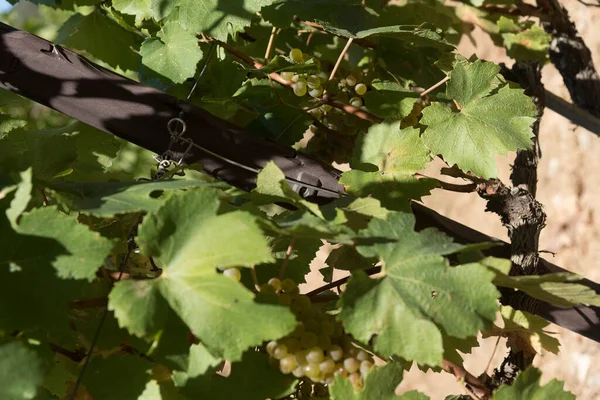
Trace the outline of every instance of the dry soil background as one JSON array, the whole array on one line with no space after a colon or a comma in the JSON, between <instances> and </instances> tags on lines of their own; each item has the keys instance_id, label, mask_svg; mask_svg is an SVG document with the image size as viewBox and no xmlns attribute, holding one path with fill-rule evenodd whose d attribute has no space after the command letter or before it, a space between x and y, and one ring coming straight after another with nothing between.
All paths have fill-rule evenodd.
<instances>
[{"instance_id":1,"label":"dry soil background","mask_svg":"<svg viewBox=\"0 0 600 400\"><path fill-rule=\"evenodd\" d=\"M540 249L556 253L554 257L549 254L544 255L551 261L573 272L581 274L595 281L600 281L600 186L600 138L582 128L577 127L552 111L546 110L541 125L540 139L542 155L539 167L538 200L542 203L547 214L547 227L542 231ZM543 371L543 384L554 377L565 381L565 387L576 395L578 400L600 400L600 344L599 344L551 324L550 329L557 333L562 345L560 354L556 356L550 353L537 356L534 364ZM449 217L492 236L507 239L506 233L496 216L484 212L485 204L476 194L461 194L438 192L424 199L426 205ZM593 54L596 67L600 70L600 8L588 7L576 0L565 0L564 4ZM462 385L450 374L422 373L414 368L405 377L400 390L417 389L429 395L434 400L441 399L450 392L463 393ZM509 61L502 49L496 48L485 34L474 32L475 44L465 37L459 48L460 53L468 57L474 53L480 58L498 62ZM481 347L465 357L467 369L475 375L482 373L491 358L496 340L481 340ZM547 89L569 101L570 97L560 75L553 66L549 65L543 69L543 81ZM316 271L322 264L327 254L327 250L322 250L314 262L309 282L311 286L320 282L320 276ZM505 182L509 182L510 165L514 158L514 153L500 159L500 178ZM505 343L501 342L492 360L490 369L500 364L506 353ZM435 171L436 165L427 172Z\"/></svg>"}]
</instances>

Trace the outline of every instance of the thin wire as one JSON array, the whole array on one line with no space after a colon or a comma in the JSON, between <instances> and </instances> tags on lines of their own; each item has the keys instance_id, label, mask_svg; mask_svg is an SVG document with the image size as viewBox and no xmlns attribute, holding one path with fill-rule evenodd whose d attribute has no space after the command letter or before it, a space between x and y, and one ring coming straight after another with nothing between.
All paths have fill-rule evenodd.
<instances>
[{"instance_id":1,"label":"thin wire","mask_svg":"<svg viewBox=\"0 0 600 400\"><path fill-rule=\"evenodd\" d=\"M201 77L202 77L208 66L211 60L213 55L215 52L216 42L213 41L209 50L209 53L207 58L205 61L200 73L199 74L187 97L185 99L189 101L197 86Z\"/></svg>"},{"instance_id":2,"label":"thin wire","mask_svg":"<svg viewBox=\"0 0 600 400\"><path fill-rule=\"evenodd\" d=\"M96 346L99 339L102 328L108 314L108 301L102 313L101 319L97 327L84 363L74 386L73 391L70 396L70 400L75 400L77 393L79 387L82 381L85 372L87 368L93 352ZM128 243L128 249L126 254L119 268L119 274L116 281L120 281L124 272L125 267L129 259L131 253L133 249L133 240L131 234Z\"/></svg>"},{"instance_id":3,"label":"thin wire","mask_svg":"<svg viewBox=\"0 0 600 400\"><path fill-rule=\"evenodd\" d=\"M226 162L230 164L251 172L257 174L261 172L261 170L256 168L250 167L227 158L223 156L213 152L197 144L191 140L183 137L179 141L190 144L190 141L193 146L206 153L214 157ZM342 192L337 191L309 184L292 178L286 177L286 181L289 183L298 185L306 188L315 190L339 196L347 196L347 194Z\"/></svg>"}]
</instances>

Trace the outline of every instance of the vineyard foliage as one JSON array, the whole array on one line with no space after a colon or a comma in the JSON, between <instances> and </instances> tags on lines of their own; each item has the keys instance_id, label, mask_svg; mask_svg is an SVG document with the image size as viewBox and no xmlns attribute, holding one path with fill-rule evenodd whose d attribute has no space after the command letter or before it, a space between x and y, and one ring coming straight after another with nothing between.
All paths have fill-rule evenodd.
<instances>
[{"instance_id":1,"label":"vineyard foliage","mask_svg":"<svg viewBox=\"0 0 600 400\"><path fill-rule=\"evenodd\" d=\"M558 340L544 332L547 322L499 304L499 287L514 288L556 305L598 304L598 298L565 275L509 277L510 261L484 257L480 251L492 244L463 245L433 228L417 231L409 203L442 188L438 180L418 175L437 156L453 167L482 178L496 178L496 156L531 147L537 107L517 84L504 79L497 64L457 54L455 46L473 27L460 18L466 12L477 13L480 25L517 60L546 61L550 37L533 23L476 9L488 0L448 4L435 0L382 1L378 0L35 0L15 6L2 20L74 50L116 72L184 99L199 76L190 102L255 134L293 147L324 162L347 166L340 180L349 194L322 207L309 202L291 188L282 171L271 161L258 174L256 188L249 194L203 175L196 166L156 181L153 154L4 90L0 95L0 400L69 399L81 376L74 398L99 400L272 399L428 399L422 392L396 393L404 372L415 362L421 369L438 371L449 362L462 366L462 355L477 345L476 335L508 337L511 344L529 352L558 351ZM539 370L531 368L521 373L512 386L501 386L489 395L493 399L573 399L556 379L541 387ZM324 242L335 246L321 272L327 282L335 269L351 275L347 286L300 295L297 284L304 284L312 258ZM442 82L424 97L418 93ZM500 312L505 325L493 325Z\"/></svg>"}]
</instances>

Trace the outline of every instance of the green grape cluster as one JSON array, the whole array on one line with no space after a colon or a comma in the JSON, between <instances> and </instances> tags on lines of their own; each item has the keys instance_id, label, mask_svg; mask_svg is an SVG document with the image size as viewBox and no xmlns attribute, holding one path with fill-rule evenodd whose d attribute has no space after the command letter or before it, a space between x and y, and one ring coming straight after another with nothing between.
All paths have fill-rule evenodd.
<instances>
[{"instance_id":1,"label":"green grape cluster","mask_svg":"<svg viewBox=\"0 0 600 400\"><path fill-rule=\"evenodd\" d=\"M290 279L280 280L273 277L268 283L260 287L261 292L268 292L277 294L281 304L289 308L295 314L298 324L294 332L287 336L278 340L267 343L265 347L273 366L278 368L284 374L291 374L297 378L301 378L305 383L326 385L331 383L337 374L348 378L357 390L361 389L366 375L374 365L374 360L371 354L354 346L350 338L344 331L341 323L312 302L308 296L300 294L297 285Z\"/></svg>"}]
</instances>

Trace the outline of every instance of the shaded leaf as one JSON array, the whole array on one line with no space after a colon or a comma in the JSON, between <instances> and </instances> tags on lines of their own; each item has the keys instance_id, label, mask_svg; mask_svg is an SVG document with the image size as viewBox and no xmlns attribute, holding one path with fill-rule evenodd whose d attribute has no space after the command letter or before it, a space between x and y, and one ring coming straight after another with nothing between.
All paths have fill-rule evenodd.
<instances>
[{"instance_id":1,"label":"shaded leaf","mask_svg":"<svg viewBox=\"0 0 600 400\"><path fill-rule=\"evenodd\" d=\"M541 371L533 367L530 367L519 374L514 382L511 386L504 385L500 386L494 394L491 400L544 400L548 399L559 400L575 400L576 397L571 393L564 390L564 383L554 379L544 386L540 386Z\"/></svg>"},{"instance_id":2,"label":"shaded leaf","mask_svg":"<svg viewBox=\"0 0 600 400\"><path fill-rule=\"evenodd\" d=\"M38 357L35 352L19 342L14 341L0 345L0 397L4 400L28 400L36 398L38 387L42 384L44 375L43 366L41 361Z\"/></svg>"}]
</instances>

